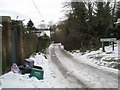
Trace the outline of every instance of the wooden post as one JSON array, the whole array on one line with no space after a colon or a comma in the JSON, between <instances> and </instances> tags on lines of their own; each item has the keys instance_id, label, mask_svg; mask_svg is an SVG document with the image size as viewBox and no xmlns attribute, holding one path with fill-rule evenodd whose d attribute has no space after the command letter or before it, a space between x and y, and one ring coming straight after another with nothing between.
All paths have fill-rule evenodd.
<instances>
[{"instance_id":1,"label":"wooden post","mask_svg":"<svg viewBox=\"0 0 120 90\"><path fill-rule=\"evenodd\" d=\"M114 52L114 42L112 42L112 49Z\"/></svg>"},{"instance_id":2,"label":"wooden post","mask_svg":"<svg viewBox=\"0 0 120 90\"><path fill-rule=\"evenodd\" d=\"M103 42L112 42L112 49L114 52L114 43L116 40L116 38L103 38L99 40L103 43L102 44L102 51L105 52L104 43Z\"/></svg>"},{"instance_id":3,"label":"wooden post","mask_svg":"<svg viewBox=\"0 0 120 90\"><path fill-rule=\"evenodd\" d=\"M105 52L104 43L103 41L102 44L102 51Z\"/></svg>"}]
</instances>

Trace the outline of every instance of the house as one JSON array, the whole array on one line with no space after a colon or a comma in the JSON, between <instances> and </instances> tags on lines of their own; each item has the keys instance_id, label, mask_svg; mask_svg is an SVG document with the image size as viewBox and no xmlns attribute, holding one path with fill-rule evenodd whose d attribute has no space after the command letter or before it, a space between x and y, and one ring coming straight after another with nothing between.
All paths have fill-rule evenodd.
<instances>
[{"instance_id":1,"label":"house","mask_svg":"<svg viewBox=\"0 0 120 90\"><path fill-rule=\"evenodd\" d=\"M43 36L45 33L50 39L50 30L48 29L40 29L36 31L31 32L34 33L36 33L37 37Z\"/></svg>"}]
</instances>

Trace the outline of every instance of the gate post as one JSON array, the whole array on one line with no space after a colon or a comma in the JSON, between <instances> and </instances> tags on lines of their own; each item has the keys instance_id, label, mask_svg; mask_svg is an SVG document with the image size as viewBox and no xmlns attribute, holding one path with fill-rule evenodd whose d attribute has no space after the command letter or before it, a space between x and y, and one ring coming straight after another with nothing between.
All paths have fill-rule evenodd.
<instances>
[{"instance_id":1,"label":"gate post","mask_svg":"<svg viewBox=\"0 0 120 90\"><path fill-rule=\"evenodd\" d=\"M102 42L102 51L105 52L104 42Z\"/></svg>"},{"instance_id":2,"label":"gate post","mask_svg":"<svg viewBox=\"0 0 120 90\"><path fill-rule=\"evenodd\" d=\"M112 42L112 49L114 52L114 42Z\"/></svg>"}]
</instances>

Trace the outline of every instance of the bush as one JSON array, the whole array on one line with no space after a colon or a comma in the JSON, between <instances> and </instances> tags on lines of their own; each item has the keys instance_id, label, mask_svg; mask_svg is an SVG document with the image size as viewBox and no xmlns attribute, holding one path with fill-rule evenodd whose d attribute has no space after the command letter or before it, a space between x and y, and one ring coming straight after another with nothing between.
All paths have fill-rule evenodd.
<instances>
[{"instance_id":1,"label":"bush","mask_svg":"<svg viewBox=\"0 0 120 90\"><path fill-rule=\"evenodd\" d=\"M26 33L24 36L24 46L25 58L27 58L32 54L35 52L36 52L37 46L37 36L31 33Z\"/></svg>"},{"instance_id":2,"label":"bush","mask_svg":"<svg viewBox=\"0 0 120 90\"><path fill-rule=\"evenodd\" d=\"M44 35L38 38L37 47L37 51L35 52L43 52L44 53L47 47L48 47L50 43L50 39L45 33Z\"/></svg>"}]
</instances>

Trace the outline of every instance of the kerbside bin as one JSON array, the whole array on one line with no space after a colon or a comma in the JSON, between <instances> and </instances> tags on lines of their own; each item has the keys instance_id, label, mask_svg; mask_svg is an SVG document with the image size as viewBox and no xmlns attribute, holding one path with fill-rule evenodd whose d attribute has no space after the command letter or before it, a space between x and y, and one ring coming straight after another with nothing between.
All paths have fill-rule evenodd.
<instances>
[{"instance_id":1,"label":"kerbside bin","mask_svg":"<svg viewBox=\"0 0 120 90\"><path fill-rule=\"evenodd\" d=\"M43 80L44 72L42 69L34 68L32 68L32 70L29 76L31 79L31 77L35 77L39 80Z\"/></svg>"}]
</instances>

